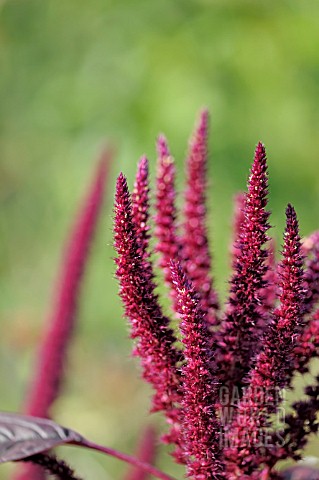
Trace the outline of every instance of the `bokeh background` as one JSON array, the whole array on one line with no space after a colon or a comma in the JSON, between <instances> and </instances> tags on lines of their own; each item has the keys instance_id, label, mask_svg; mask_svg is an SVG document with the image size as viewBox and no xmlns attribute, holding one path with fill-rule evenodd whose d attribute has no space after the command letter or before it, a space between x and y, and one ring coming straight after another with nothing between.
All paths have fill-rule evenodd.
<instances>
[{"instance_id":1,"label":"bokeh background","mask_svg":"<svg viewBox=\"0 0 319 480\"><path fill-rule=\"evenodd\" d=\"M0 283L1 339L0 358L1 410L21 410L25 389L33 368L37 343L51 307L53 288L63 247L77 207L89 184L100 150L104 144L112 143L116 149L104 209L83 286L77 333L70 351L64 396L55 405L55 418L92 438L132 453L140 428L147 423L150 391L138 378L138 365L130 356L131 347L117 294L112 257L112 200L116 175L123 169L131 183L138 158L143 152L149 156L153 177L155 162L155 137L165 131L179 168L179 190L182 189L184 159L189 135L199 109L207 105L211 113L209 213L216 282L222 296L226 290L229 268L228 253L233 195L244 188L255 145L261 139L268 148L273 233L279 244L284 223L284 207L293 202L300 217L301 232L305 236L318 227L319 191L318 157L319 145L319 4L317 0L251 0L90 0L0 0L0 202ZM111 459L65 447L62 453L86 479L121 479L126 467ZM165 468L181 477L182 473L166 460ZM316 455L319 441L312 443L307 454ZM8 478L8 467L1 465L0 478Z\"/></svg>"}]
</instances>

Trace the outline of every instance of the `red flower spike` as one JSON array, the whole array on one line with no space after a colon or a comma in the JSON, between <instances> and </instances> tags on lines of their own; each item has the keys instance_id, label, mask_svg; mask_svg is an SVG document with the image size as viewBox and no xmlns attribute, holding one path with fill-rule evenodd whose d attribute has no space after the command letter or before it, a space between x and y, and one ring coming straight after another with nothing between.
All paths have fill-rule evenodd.
<instances>
[{"instance_id":1,"label":"red flower spike","mask_svg":"<svg viewBox=\"0 0 319 480\"><path fill-rule=\"evenodd\" d=\"M269 317L271 310L273 310L276 300L278 296L277 288L279 281L277 273L277 264L275 255L276 247L275 241L272 237L269 241L268 253L267 264L267 268L264 279L265 279L265 287L261 291L262 303L261 307L264 314L266 318Z\"/></svg>"},{"instance_id":2,"label":"red flower spike","mask_svg":"<svg viewBox=\"0 0 319 480\"><path fill-rule=\"evenodd\" d=\"M246 196L244 192L238 192L234 197L233 204L234 202L233 213L233 219L232 223L233 229L232 228L233 236L233 241L230 247L230 251L231 255L232 263L234 265L239 254L240 254L240 249L238 244L237 246L237 240L239 237L240 233L245 217L244 210L245 204L245 200Z\"/></svg>"},{"instance_id":3,"label":"red flower spike","mask_svg":"<svg viewBox=\"0 0 319 480\"><path fill-rule=\"evenodd\" d=\"M262 463L267 461L263 447L260 451L260 439L266 439L267 429L270 425L270 415L275 412L280 401L279 390L290 386L295 367L294 350L296 341L303 327L303 320L305 296L304 286L303 260L296 214L292 206L288 205L286 212L287 222L284 238L283 257L279 267L280 289L280 304L273 314L273 319L269 326L263 342L263 349L258 356L256 364L249 377L249 386L239 404L235 418L229 427L227 437L231 447L225 449L229 480L248 478L251 473L258 470Z\"/></svg>"},{"instance_id":4,"label":"red flower spike","mask_svg":"<svg viewBox=\"0 0 319 480\"><path fill-rule=\"evenodd\" d=\"M183 266L188 278L191 280L200 296L201 302L201 307L207 321L211 324L216 325L218 321L216 313L218 306L217 294L213 286L213 282L211 274L211 256L209 251L209 247L207 233L207 223L206 194L205 194L207 183L208 131L209 115L206 109L201 114L198 126L196 129L190 144L189 154L186 162L186 184L184 210L184 216L185 220L183 225L184 233L181 240L183 261Z\"/></svg>"},{"instance_id":5,"label":"red flower spike","mask_svg":"<svg viewBox=\"0 0 319 480\"><path fill-rule=\"evenodd\" d=\"M295 370L303 374L308 372L309 363L311 359L319 356L319 308L311 317L299 337L294 350L295 358ZM307 300L306 298L306 309L307 307Z\"/></svg>"},{"instance_id":6,"label":"red flower spike","mask_svg":"<svg viewBox=\"0 0 319 480\"><path fill-rule=\"evenodd\" d=\"M305 287L307 291L306 302L306 309L305 313L310 313L312 309L319 299L319 232L317 231L308 237L303 241L303 252L306 257L305 268Z\"/></svg>"},{"instance_id":7,"label":"red flower spike","mask_svg":"<svg viewBox=\"0 0 319 480\"><path fill-rule=\"evenodd\" d=\"M177 234L177 229L176 220L177 216L175 202L176 197L175 184L175 166L173 158L170 154L165 137L159 136L157 144L158 158L157 167L156 198L155 233L157 240L156 251L160 253L160 258L159 265L163 271L165 281L168 287L172 287L172 283L169 265L171 259L179 258L180 254L180 241ZM170 293L174 299L174 290L170 288Z\"/></svg>"},{"instance_id":8,"label":"red flower spike","mask_svg":"<svg viewBox=\"0 0 319 480\"><path fill-rule=\"evenodd\" d=\"M224 320L218 333L216 359L218 365L219 377L222 383L229 386L241 389L244 383L244 377L248 372L260 344L260 332L265 323L260 307L262 300L261 292L266 286L265 276L268 268L266 262L268 253L264 246L268 239L266 232L269 228L268 219L270 212L266 211L268 186L266 153L263 145L259 143L256 149L248 185L248 192L245 197L244 212L244 221L233 250L238 252L233 264L234 273L230 283L230 297Z\"/></svg>"},{"instance_id":9,"label":"red flower spike","mask_svg":"<svg viewBox=\"0 0 319 480\"><path fill-rule=\"evenodd\" d=\"M142 257L147 256L147 250L150 236L149 231L148 218L149 220L149 197L148 174L148 161L146 157L142 157L139 163L132 195L132 213L133 221L136 231L138 241L140 245L140 253Z\"/></svg>"},{"instance_id":10,"label":"red flower spike","mask_svg":"<svg viewBox=\"0 0 319 480\"><path fill-rule=\"evenodd\" d=\"M155 430L152 426L148 426L143 432L139 443L137 452L136 456L139 460L148 464L153 464L155 460L156 454L156 434ZM132 467L131 467L124 480L146 480L149 478L149 474L144 470Z\"/></svg>"},{"instance_id":11,"label":"red flower spike","mask_svg":"<svg viewBox=\"0 0 319 480\"><path fill-rule=\"evenodd\" d=\"M305 301L305 314L311 313L314 305L318 302L319 294L319 232L315 232L304 240L302 246L302 253L306 256L305 269L305 288L306 292ZM305 327L298 340L295 350L295 367L297 371L303 374L307 372L310 360L319 355L319 309L317 309L309 318Z\"/></svg>"},{"instance_id":12,"label":"red flower spike","mask_svg":"<svg viewBox=\"0 0 319 480\"><path fill-rule=\"evenodd\" d=\"M261 289L260 295L263 300L260 306L261 310L265 315L265 321L269 313L273 308L277 295L276 290L278 281L276 273L277 265L276 266L275 251L276 251L274 238L270 238L269 242L267 262L267 267L264 280L266 284L265 288ZM245 219L244 206L245 208L245 195L243 192L239 192L234 198L233 230L234 233L233 238L233 243L231 247L231 253L232 263L234 264L237 258L240 254L240 246L236 241L239 237L241 229Z\"/></svg>"},{"instance_id":13,"label":"red flower spike","mask_svg":"<svg viewBox=\"0 0 319 480\"><path fill-rule=\"evenodd\" d=\"M185 363L182 369L182 410L181 442L187 465L188 476L196 480L209 479L218 479L223 478L222 472L221 453L219 447L220 426L214 406L217 398L217 385L211 371L212 362L210 346L208 341L209 333L202 313L198 296L194 288L187 279L179 264L171 262L171 269L172 280L176 293L178 312L181 318L182 341L185 347L184 351Z\"/></svg>"},{"instance_id":14,"label":"red flower spike","mask_svg":"<svg viewBox=\"0 0 319 480\"><path fill-rule=\"evenodd\" d=\"M66 360L66 353L74 330L78 305L78 300L81 283L90 247L103 201L105 183L107 179L111 160L111 151L105 151L102 155L95 177L87 197L79 214L67 245L62 265L62 269L58 280L56 296L53 305L53 312L42 341L35 372L23 411L30 415L42 417L49 417L51 408L54 402L59 395L63 378L63 371ZM43 480L46 476L41 468L32 464L25 464L15 476L16 480L23 480L31 477L35 480Z\"/></svg>"},{"instance_id":15,"label":"red flower spike","mask_svg":"<svg viewBox=\"0 0 319 480\"><path fill-rule=\"evenodd\" d=\"M53 312L43 339L36 370L30 390L23 410L30 415L42 417L49 417L52 404L59 394L62 380L66 352L74 329L79 294L81 282L88 257L89 249L96 227L103 200L105 183L107 178L111 158L109 152L105 152L102 157L93 182L87 197L80 211L66 248L61 271L57 285L57 290L53 306Z\"/></svg>"},{"instance_id":16,"label":"red flower spike","mask_svg":"<svg viewBox=\"0 0 319 480\"><path fill-rule=\"evenodd\" d=\"M121 174L117 181L115 201L114 243L118 256L115 261L117 265L116 275L120 284L120 293L125 309L125 314L131 325L131 337L137 340L134 353L140 357L143 371L143 378L152 385L155 391L152 409L153 411L164 410L173 429L177 420L177 411L174 404L179 398L178 390L179 384L179 376L176 365L180 358L180 354L174 346L176 340L169 326L169 319L163 315L154 291L155 287L151 264L146 269L146 260L140 256L140 245L134 224L130 196L125 177ZM175 440L172 433L171 442Z\"/></svg>"},{"instance_id":17,"label":"red flower spike","mask_svg":"<svg viewBox=\"0 0 319 480\"><path fill-rule=\"evenodd\" d=\"M317 434L319 429L318 417L319 403L319 375L316 378L316 384L305 387L305 393L308 398L304 400L293 403L292 408L293 408L292 413L285 417L286 426L282 435L284 439L284 444L282 448L274 452L274 456L276 461L288 458L291 458L295 460L302 460L302 451L306 446L308 442L310 434ZM317 476L311 478L319 478L319 472L315 471Z\"/></svg>"}]
</instances>

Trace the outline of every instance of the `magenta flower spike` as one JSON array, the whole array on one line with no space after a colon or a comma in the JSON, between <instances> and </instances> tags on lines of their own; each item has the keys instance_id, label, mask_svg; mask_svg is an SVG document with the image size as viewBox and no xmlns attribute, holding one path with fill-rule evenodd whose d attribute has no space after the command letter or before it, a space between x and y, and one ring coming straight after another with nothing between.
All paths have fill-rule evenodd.
<instances>
[{"instance_id":1,"label":"magenta flower spike","mask_svg":"<svg viewBox=\"0 0 319 480\"><path fill-rule=\"evenodd\" d=\"M230 251L232 264L236 264L235 263L240 252L239 244L237 246L237 241L239 237L242 226L244 222L245 217L244 210L245 204L245 200L246 196L244 192L239 192L234 196L233 205L233 216L232 225L233 227L232 232L233 234L232 243L230 247Z\"/></svg>"},{"instance_id":2,"label":"magenta flower spike","mask_svg":"<svg viewBox=\"0 0 319 480\"><path fill-rule=\"evenodd\" d=\"M211 255L209 249L207 230L207 218L206 195L207 180L208 134L209 115L207 109L201 113L199 123L190 142L189 154L186 163L186 184L184 206L184 220L183 227L184 233L181 239L183 262L183 266L188 277L192 282L201 299L201 306L206 319L210 324L215 325L218 323L216 312L218 305L217 293L214 289L211 270L212 266Z\"/></svg>"},{"instance_id":3,"label":"magenta flower spike","mask_svg":"<svg viewBox=\"0 0 319 480\"><path fill-rule=\"evenodd\" d=\"M203 313L201 309L199 297L178 263L171 262L172 279L176 294L178 312L181 318L180 328L182 333L182 341L184 345L184 351L185 363L182 368L182 407L183 416L181 424L181 438L182 452L186 460L188 476L196 480L204 479L219 479L223 477L222 472L221 455L219 444L220 426L214 405L217 401L218 391L217 384L212 371L212 353L210 349L209 336Z\"/></svg>"},{"instance_id":4,"label":"magenta flower spike","mask_svg":"<svg viewBox=\"0 0 319 480\"><path fill-rule=\"evenodd\" d=\"M140 253L142 257L147 256L147 252L149 240L149 227L148 223L149 217L149 196L148 173L148 161L146 157L142 157L139 163L132 195L132 213L133 221L136 231L138 241L140 245Z\"/></svg>"},{"instance_id":5,"label":"magenta flower spike","mask_svg":"<svg viewBox=\"0 0 319 480\"><path fill-rule=\"evenodd\" d=\"M262 306L261 306L264 316L267 320L264 326L266 328L269 315L275 304L278 294L277 290L279 281L278 274L277 275L278 266L276 260L276 246L274 238L270 238L268 248L267 269L264 277L265 281L265 287L261 290Z\"/></svg>"},{"instance_id":6,"label":"magenta flower spike","mask_svg":"<svg viewBox=\"0 0 319 480\"><path fill-rule=\"evenodd\" d=\"M234 252L239 252L233 263L234 273L230 283L230 297L225 316L218 334L216 357L220 372L220 379L229 386L241 389L244 377L248 372L260 344L260 329L265 323L260 307L262 303L262 291L266 286L265 276L267 272L267 258L268 254L265 244L268 240L267 231L269 227L268 221L269 213L266 209L267 202L268 186L266 153L263 145L260 142L257 146L248 184L248 191L245 198L244 211L244 220L235 243Z\"/></svg>"},{"instance_id":7,"label":"magenta flower spike","mask_svg":"<svg viewBox=\"0 0 319 480\"><path fill-rule=\"evenodd\" d=\"M42 341L36 367L23 409L26 414L41 417L50 417L51 409L55 400L59 395L63 379L63 372L66 361L67 350L74 331L81 283L88 257L90 244L92 242L103 200L105 183L107 179L111 160L111 151L104 151L102 155L94 179L87 196L80 210L66 247L60 275L58 281L56 295L53 304L53 310ZM33 464L24 464L15 477L18 480L23 480L31 477L35 480L43 480L45 476L43 470Z\"/></svg>"},{"instance_id":8,"label":"magenta flower spike","mask_svg":"<svg viewBox=\"0 0 319 480\"><path fill-rule=\"evenodd\" d=\"M169 151L165 136L159 136L157 143L158 160L157 165L156 198L155 233L157 240L156 251L160 253L159 265L163 271L165 282L168 287L172 287L171 275L169 266L171 259L179 258L180 254L180 242L177 232L177 215L175 203L176 196L175 185L175 167L174 160ZM174 298L174 289L170 288L170 295Z\"/></svg>"},{"instance_id":9,"label":"magenta flower spike","mask_svg":"<svg viewBox=\"0 0 319 480\"><path fill-rule=\"evenodd\" d=\"M36 416L49 417L51 408L56 398L58 397L63 379L63 370L66 359L66 354L74 329L80 285L88 255L89 246L92 240L103 199L103 193L110 162L110 152L105 151L102 155L95 178L90 191L79 214L67 246L64 259L52 315L45 334L39 355L39 359L36 372L33 378L24 408L25 413ZM43 480L45 475L42 469L32 464L24 464L14 478L20 480L27 479L31 477L35 480Z\"/></svg>"},{"instance_id":10,"label":"magenta flower spike","mask_svg":"<svg viewBox=\"0 0 319 480\"><path fill-rule=\"evenodd\" d=\"M114 244L118 255L116 259L117 269L116 273L120 286L120 295L125 307L125 313L131 324L131 337L137 340L135 347L134 354L140 357L143 371L143 378L151 384L155 391L152 407L153 411L163 410L166 414L173 429L177 418L177 411L175 404L178 400L179 374L176 366L180 356L174 345L176 340L169 326L169 319L163 315L157 297L154 292L155 286L153 282L153 275L151 266L145 267L146 260L140 254L140 245L133 221L131 200L125 177L121 173L117 181L114 211L115 212L114 229L115 233ZM174 443L173 434L170 440Z\"/></svg>"},{"instance_id":11,"label":"magenta flower spike","mask_svg":"<svg viewBox=\"0 0 319 480\"><path fill-rule=\"evenodd\" d=\"M319 299L319 232L317 231L308 237L303 241L303 252L306 257L306 262L305 287L307 291L306 304L306 313L310 313L318 301Z\"/></svg>"},{"instance_id":12,"label":"magenta flower spike","mask_svg":"<svg viewBox=\"0 0 319 480\"><path fill-rule=\"evenodd\" d=\"M260 306L261 309L265 315L265 321L268 316L269 311L273 308L274 303L276 299L277 279L276 270L277 268L275 256L276 249L274 239L270 237L269 241L267 262L267 266L264 278L265 282L265 287L261 290L260 295L263 300ZM237 242L243 224L245 219L245 195L243 192L239 192L234 198L233 230L233 242L231 246L231 256L233 265L236 262L241 253L240 243Z\"/></svg>"},{"instance_id":13,"label":"magenta flower spike","mask_svg":"<svg viewBox=\"0 0 319 480\"><path fill-rule=\"evenodd\" d=\"M281 399L280 394L281 389L290 387L295 367L294 354L295 343L302 330L305 300L303 265L303 259L296 214L292 206L288 205L286 212L287 222L284 238L283 257L279 266L280 286L279 307L274 311L272 320L263 341L263 349L257 358L256 364L249 377L249 386L239 404L234 420L228 429L227 439L230 446L225 451L229 480L249 478L250 473L258 470L262 463L266 461L264 448L260 448L261 438L265 439L270 422L270 415L275 412Z\"/></svg>"},{"instance_id":14,"label":"magenta flower spike","mask_svg":"<svg viewBox=\"0 0 319 480\"><path fill-rule=\"evenodd\" d=\"M85 266L88 258L89 248L92 241L103 200L105 183L107 178L110 162L110 152L105 151L102 156L95 177L76 221L66 248L62 265L62 269L58 280L57 289L53 305L53 312L43 339L36 370L24 407L25 414L43 417L49 417L50 409L59 393L61 385L66 352L74 329L80 288Z\"/></svg>"},{"instance_id":15,"label":"magenta flower spike","mask_svg":"<svg viewBox=\"0 0 319 480\"><path fill-rule=\"evenodd\" d=\"M137 451L136 456L140 461L145 462L152 465L154 463L156 456L156 440L157 440L155 428L149 425L143 432L139 442ZM149 473L144 470L132 466L124 478L124 480L147 480L149 477Z\"/></svg>"},{"instance_id":16,"label":"magenta flower spike","mask_svg":"<svg viewBox=\"0 0 319 480\"><path fill-rule=\"evenodd\" d=\"M310 360L319 356L319 310L318 308L308 321L305 327L302 332L299 336L294 350L295 360L295 370L298 372L303 374L308 372ZM306 311L308 307L308 301L309 297L306 297L305 306Z\"/></svg>"},{"instance_id":17,"label":"magenta flower spike","mask_svg":"<svg viewBox=\"0 0 319 480\"><path fill-rule=\"evenodd\" d=\"M285 421L286 425L281 437L285 440L283 446L279 449L273 452L274 461L276 461L291 458L295 460L300 460L303 458L302 451L308 443L311 434L318 434L319 426L318 420L319 400L319 376L317 376L315 384L305 387L305 393L308 399L299 401L293 403L292 408L292 413L286 416ZM315 473L319 479L318 472L313 472L313 476Z\"/></svg>"}]
</instances>

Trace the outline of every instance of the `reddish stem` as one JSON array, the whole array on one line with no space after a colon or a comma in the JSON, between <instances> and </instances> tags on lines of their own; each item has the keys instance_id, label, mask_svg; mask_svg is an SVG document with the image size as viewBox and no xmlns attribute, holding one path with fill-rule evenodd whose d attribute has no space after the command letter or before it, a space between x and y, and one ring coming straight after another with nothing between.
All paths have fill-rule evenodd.
<instances>
[{"instance_id":1,"label":"reddish stem","mask_svg":"<svg viewBox=\"0 0 319 480\"><path fill-rule=\"evenodd\" d=\"M175 480L174 478L163 472L159 470L155 467L134 457L111 448L99 445L85 439L83 441L78 443L76 442L72 443L79 446L88 448L93 450L98 451L116 458L132 465L150 474L159 479L164 480Z\"/></svg>"}]
</instances>

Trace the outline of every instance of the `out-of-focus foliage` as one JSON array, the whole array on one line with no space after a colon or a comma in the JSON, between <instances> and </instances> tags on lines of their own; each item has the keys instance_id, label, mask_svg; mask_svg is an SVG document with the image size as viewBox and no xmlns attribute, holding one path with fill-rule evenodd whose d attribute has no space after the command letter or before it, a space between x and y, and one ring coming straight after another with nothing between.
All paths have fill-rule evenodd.
<instances>
[{"instance_id":1,"label":"out-of-focus foliage","mask_svg":"<svg viewBox=\"0 0 319 480\"><path fill-rule=\"evenodd\" d=\"M302 234L319 227L319 177L318 173L319 129L319 4L317 0L197 0L116 0L1 0L0 5L0 193L1 208L0 229L0 289L1 329L0 370L2 386L1 409L19 409L42 324L50 307L52 287L63 243L78 202L93 171L93 163L103 143L111 140L117 149L104 217L92 252L91 263L84 286L79 331L71 356L66 396L56 405L59 420L106 443L130 450L140 423L145 421L147 394L136 379L134 363L128 360L129 345L113 276L111 218L115 175L122 169L131 181L139 155L146 152L152 165L155 161L154 139L160 131L166 133L179 166L181 179L187 140L199 108L204 105L212 112L211 159L210 172L213 187L210 192L211 229L219 288L225 291L228 265L227 256L232 195L244 187L255 144L260 140L265 142L269 156L272 218L279 239L284 225L284 209L289 200L299 213ZM89 478L106 478L96 456L84 459ZM111 479L120 468L112 462L107 466Z\"/></svg>"}]
</instances>

